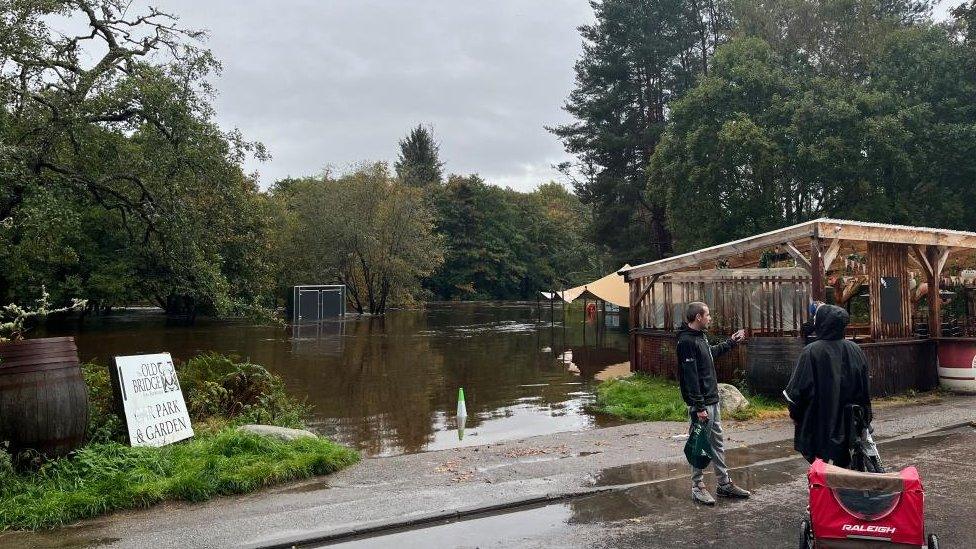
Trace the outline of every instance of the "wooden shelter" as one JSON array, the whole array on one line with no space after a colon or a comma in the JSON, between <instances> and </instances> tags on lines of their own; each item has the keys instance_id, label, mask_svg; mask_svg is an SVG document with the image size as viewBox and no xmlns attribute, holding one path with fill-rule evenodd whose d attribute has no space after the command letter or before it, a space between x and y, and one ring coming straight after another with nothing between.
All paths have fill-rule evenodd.
<instances>
[{"instance_id":1,"label":"wooden shelter","mask_svg":"<svg viewBox=\"0 0 976 549\"><path fill-rule=\"evenodd\" d=\"M797 341L800 324L807 319L806 305L812 300L828 301L828 287L833 288L830 300L845 305L865 284L869 291L869 322L863 326L852 326L847 333L862 345L872 362L872 381L876 394L890 394L911 388L929 389L938 381L935 346L941 333L939 288L945 266L953 256L972 255L976 247L976 233L823 218L618 271L629 285L632 369L674 376L673 333L686 303L700 300L710 304L719 332L745 326L750 333L751 343L718 364L719 376L728 380L744 373L760 384L767 376L751 370L770 367L758 363L759 348L785 344L778 354L796 355L802 347ZM913 308L912 289L927 288L926 338L918 337ZM792 355L773 368L776 386L791 367ZM795 265L794 269L766 269L761 267L786 263ZM765 338L789 339L788 343L771 341Z\"/></svg>"}]
</instances>

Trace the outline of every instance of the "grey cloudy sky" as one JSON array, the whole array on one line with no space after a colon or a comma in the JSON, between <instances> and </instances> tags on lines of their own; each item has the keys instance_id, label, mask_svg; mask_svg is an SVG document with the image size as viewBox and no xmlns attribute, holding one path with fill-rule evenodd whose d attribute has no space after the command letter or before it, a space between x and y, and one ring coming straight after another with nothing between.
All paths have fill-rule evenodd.
<instances>
[{"instance_id":1,"label":"grey cloudy sky","mask_svg":"<svg viewBox=\"0 0 976 549\"><path fill-rule=\"evenodd\" d=\"M208 45L225 66L215 83L219 93L216 103L218 121L224 128L238 127L248 139L263 141L274 157L269 163L249 162L247 171L258 170L264 187L281 177L317 174L328 164L341 169L361 160L395 160L398 140L419 123L432 124L448 173L478 173L491 183L527 190L558 176L549 166L568 158L559 141L542 127L570 120L560 108L573 86L573 65L582 50L576 27L593 19L587 0L494 0L490 2L440 1L308 0L251 1L211 0L163 0L153 4L180 16L183 26L210 30Z\"/></svg>"},{"instance_id":2,"label":"grey cloudy sky","mask_svg":"<svg viewBox=\"0 0 976 549\"><path fill-rule=\"evenodd\" d=\"M274 157L266 163L248 162L247 171L258 171L263 187L285 176L313 175L330 165L342 170L359 161L395 160L398 140L419 123L432 124L448 173L480 173L490 183L527 190L559 176L550 166L569 158L558 140L543 128L571 120L561 107L573 85L573 65L581 51L581 39L575 27L593 20L588 0L494 0L487 2L448 0L156 0L153 4L180 16L185 27L209 29L208 43L225 68L216 82L218 122L225 128L238 127L248 139L262 141ZM944 0L934 9L938 20L963 0Z\"/></svg>"}]
</instances>

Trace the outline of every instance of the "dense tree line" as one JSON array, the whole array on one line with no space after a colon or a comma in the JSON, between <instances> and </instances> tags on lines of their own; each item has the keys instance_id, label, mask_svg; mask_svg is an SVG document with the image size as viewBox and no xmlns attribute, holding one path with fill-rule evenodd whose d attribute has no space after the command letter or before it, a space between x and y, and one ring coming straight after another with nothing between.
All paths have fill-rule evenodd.
<instances>
[{"instance_id":1,"label":"dense tree line","mask_svg":"<svg viewBox=\"0 0 976 549\"><path fill-rule=\"evenodd\" d=\"M669 104L693 86L699 75L707 74L715 47L727 38L731 24L728 3L724 0L591 0L596 22L579 28L584 41L582 56L575 65L577 85L564 106L578 121L551 129L579 159L576 194L595 210L590 239L608 248L617 263L638 263L673 252L673 240L667 218L667 203L658 196L646 193L649 162L667 125Z\"/></svg>"},{"instance_id":2,"label":"dense tree line","mask_svg":"<svg viewBox=\"0 0 976 549\"><path fill-rule=\"evenodd\" d=\"M575 196L557 183L548 183L528 194L488 184L477 176L458 176L454 175L444 185L430 190L437 212L437 231L445 237L445 262L424 284L439 299L501 299L534 298L537 290L568 287L599 276L604 268L614 268L603 263L597 249L586 241L587 211Z\"/></svg>"},{"instance_id":3,"label":"dense tree line","mask_svg":"<svg viewBox=\"0 0 976 549\"><path fill-rule=\"evenodd\" d=\"M590 239L609 248L617 261L644 261L822 216L976 230L976 213L969 206L976 196L976 51L973 37L974 3L959 7L947 23L930 20L931 2L910 0L774 0L728 3L681 0L606 0L593 2L597 23L581 28L585 51L576 66L577 85L565 107L578 121L553 130L579 159L577 193L595 212Z\"/></svg>"},{"instance_id":4,"label":"dense tree line","mask_svg":"<svg viewBox=\"0 0 976 549\"><path fill-rule=\"evenodd\" d=\"M584 238L590 213L573 194L557 183L546 183L529 194L491 185L476 175L450 175L445 182L440 179L442 163L431 130L420 125L401 142L394 176L383 163L365 165L340 176L327 172L320 176L278 181L269 191L270 198L279 210L277 235L278 292L281 296L292 285L338 281L348 286L354 308L362 312L382 313L390 304L408 304L419 299L534 299L537 291L571 286L599 275L606 266L596 248Z\"/></svg>"}]
</instances>

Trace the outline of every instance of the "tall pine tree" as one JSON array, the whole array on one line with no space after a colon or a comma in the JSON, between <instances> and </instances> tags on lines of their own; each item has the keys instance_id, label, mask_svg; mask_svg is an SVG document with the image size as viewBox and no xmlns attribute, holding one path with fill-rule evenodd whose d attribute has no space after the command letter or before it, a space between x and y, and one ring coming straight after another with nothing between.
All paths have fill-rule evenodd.
<instances>
[{"instance_id":1,"label":"tall pine tree","mask_svg":"<svg viewBox=\"0 0 976 549\"><path fill-rule=\"evenodd\" d=\"M442 180L442 170L443 164L439 159L439 146L434 140L431 130L419 124L404 139L399 142L400 152L395 165L396 174L401 180L409 185L417 187L423 187L433 184L440 184Z\"/></svg>"},{"instance_id":2,"label":"tall pine tree","mask_svg":"<svg viewBox=\"0 0 976 549\"><path fill-rule=\"evenodd\" d=\"M671 254L673 247L671 233L666 224L666 205L662 197L645 194L648 180L647 167L665 126L669 103L693 85L697 76L706 73L714 48L727 37L731 17L724 0L592 0L595 22L579 29L584 40L583 55L575 64L576 86L563 108L576 118L576 122L550 129L562 140L567 151L576 155L586 177L575 185L580 199L593 207L594 219L591 236L596 243L610 250L615 263L646 261Z\"/></svg>"}]
</instances>

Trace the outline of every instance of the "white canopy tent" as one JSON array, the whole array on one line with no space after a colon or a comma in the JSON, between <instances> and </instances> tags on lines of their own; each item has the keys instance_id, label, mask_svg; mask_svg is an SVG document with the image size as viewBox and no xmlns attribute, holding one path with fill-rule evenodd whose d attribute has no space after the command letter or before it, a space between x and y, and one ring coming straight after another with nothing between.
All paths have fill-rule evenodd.
<instances>
[{"instance_id":1,"label":"white canopy tent","mask_svg":"<svg viewBox=\"0 0 976 549\"><path fill-rule=\"evenodd\" d=\"M561 292L540 292L545 299L550 300L562 299L568 304L579 298L601 300L624 308L629 307L629 288L627 283L618 272L631 267L625 264L622 268L603 277L583 285L568 289Z\"/></svg>"}]
</instances>

